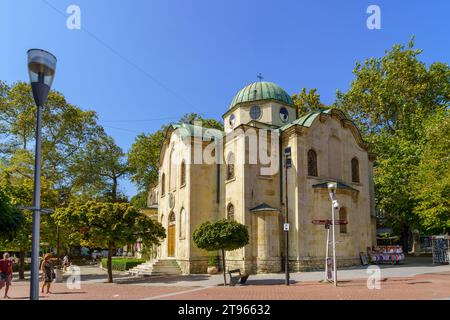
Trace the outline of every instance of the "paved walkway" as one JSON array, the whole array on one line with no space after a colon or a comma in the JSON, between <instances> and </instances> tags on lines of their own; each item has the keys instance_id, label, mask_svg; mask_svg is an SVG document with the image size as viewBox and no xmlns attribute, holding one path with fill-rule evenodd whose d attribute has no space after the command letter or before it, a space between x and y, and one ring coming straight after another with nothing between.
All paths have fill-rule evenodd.
<instances>
[{"instance_id":1,"label":"paved walkway","mask_svg":"<svg viewBox=\"0 0 450 320\"><path fill-rule=\"evenodd\" d=\"M40 296L43 300L113 299L213 299L236 300L260 299L264 300L277 299L417 299L450 299L450 265L433 265L426 259L417 259L411 258L405 265L385 265L380 267L381 276L380 289L371 290L367 288L367 280L369 276L366 267L355 267L338 271L339 284L337 288L327 283L320 283L324 275L324 271L314 272L291 273L291 286L284 286L284 274L265 274L251 275L245 286L223 287L223 275L160 276L156 277L138 278L119 272L114 273L115 283L111 284L105 283L106 277L106 272L98 267L86 266L81 268L81 281L79 289L70 289L65 282L52 284L52 294ZM27 299L29 292L29 282L15 280L9 294L15 299ZM66 274L63 280L68 280Z\"/></svg>"}]
</instances>

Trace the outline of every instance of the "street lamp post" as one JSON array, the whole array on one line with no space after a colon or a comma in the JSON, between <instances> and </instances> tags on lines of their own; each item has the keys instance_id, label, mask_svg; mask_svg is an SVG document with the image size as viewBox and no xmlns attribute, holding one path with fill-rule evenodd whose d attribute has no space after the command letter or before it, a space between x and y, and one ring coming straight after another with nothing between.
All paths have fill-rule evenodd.
<instances>
[{"instance_id":1,"label":"street lamp post","mask_svg":"<svg viewBox=\"0 0 450 320\"><path fill-rule=\"evenodd\" d=\"M41 137L42 115L42 109L46 101L54 78L56 67L56 57L49 52L39 49L31 49L27 51L28 59L28 70L34 99L37 107L36 116L36 132L35 155L34 182L32 234L32 260L31 271L30 300L39 300L39 249L40 227L40 197L41 175Z\"/></svg>"},{"instance_id":2,"label":"street lamp post","mask_svg":"<svg viewBox=\"0 0 450 320\"><path fill-rule=\"evenodd\" d=\"M283 227L285 234L285 283L288 287L290 280L289 269L289 240L288 233L290 228L288 214L288 168L292 167L291 151L291 147L287 147L284 152L285 158L285 222Z\"/></svg>"},{"instance_id":3,"label":"street lamp post","mask_svg":"<svg viewBox=\"0 0 450 320\"><path fill-rule=\"evenodd\" d=\"M326 185L328 186L329 193L332 203L332 218L331 222L332 228L332 237L333 259L333 270L334 286L337 286L337 274L336 253L336 248L335 227L336 222L335 217L335 211L339 206L339 205L336 199L337 183L338 182L330 182Z\"/></svg>"}]
</instances>

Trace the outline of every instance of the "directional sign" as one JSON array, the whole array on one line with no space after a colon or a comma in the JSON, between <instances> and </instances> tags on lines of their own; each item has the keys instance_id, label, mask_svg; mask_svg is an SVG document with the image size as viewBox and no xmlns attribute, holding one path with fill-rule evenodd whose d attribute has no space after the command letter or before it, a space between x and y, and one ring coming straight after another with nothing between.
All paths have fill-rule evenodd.
<instances>
[{"instance_id":1,"label":"directional sign","mask_svg":"<svg viewBox=\"0 0 450 320\"><path fill-rule=\"evenodd\" d=\"M322 220L313 220L312 223L318 225L330 225L332 224L332 220L330 219L326 219ZM335 225L341 225L348 224L348 221L344 220L333 220L335 221Z\"/></svg>"}]
</instances>

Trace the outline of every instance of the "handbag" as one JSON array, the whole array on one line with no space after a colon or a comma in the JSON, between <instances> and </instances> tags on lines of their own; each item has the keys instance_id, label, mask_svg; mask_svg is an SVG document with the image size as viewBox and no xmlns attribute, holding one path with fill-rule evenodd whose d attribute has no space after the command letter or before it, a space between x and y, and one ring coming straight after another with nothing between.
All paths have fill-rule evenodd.
<instances>
[{"instance_id":1,"label":"handbag","mask_svg":"<svg viewBox=\"0 0 450 320\"><path fill-rule=\"evenodd\" d=\"M6 272L1 272L0 275L0 281L4 281L6 280L8 276Z\"/></svg>"}]
</instances>

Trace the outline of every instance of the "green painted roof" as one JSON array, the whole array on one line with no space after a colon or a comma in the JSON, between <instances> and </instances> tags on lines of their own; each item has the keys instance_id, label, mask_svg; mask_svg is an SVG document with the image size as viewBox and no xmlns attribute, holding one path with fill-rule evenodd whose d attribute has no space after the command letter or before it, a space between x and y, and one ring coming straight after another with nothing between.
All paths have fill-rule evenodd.
<instances>
[{"instance_id":1,"label":"green painted roof","mask_svg":"<svg viewBox=\"0 0 450 320\"><path fill-rule=\"evenodd\" d=\"M279 127L279 131L283 131L295 125L299 125L305 127L310 127L314 120L321 114L328 114L330 113L332 109L326 109L328 110L323 110L309 113L287 124L280 128Z\"/></svg>"},{"instance_id":2,"label":"green painted roof","mask_svg":"<svg viewBox=\"0 0 450 320\"><path fill-rule=\"evenodd\" d=\"M223 137L224 133L223 131L216 129L204 127L202 127L190 124L184 123L178 123L174 124L171 124L172 129L176 130L178 129L182 137L186 137L189 136L203 138L210 136L208 137Z\"/></svg>"},{"instance_id":3,"label":"green painted roof","mask_svg":"<svg viewBox=\"0 0 450 320\"><path fill-rule=\"evenodd\" d=\"M276 84L271 82L266 82L260 81L249 84L238 92L233 99L229 107L231 109L238 104L246 102L273 99L289 105L293 105L293 101L289 94Z\"/></svg>"}]
</instances>

